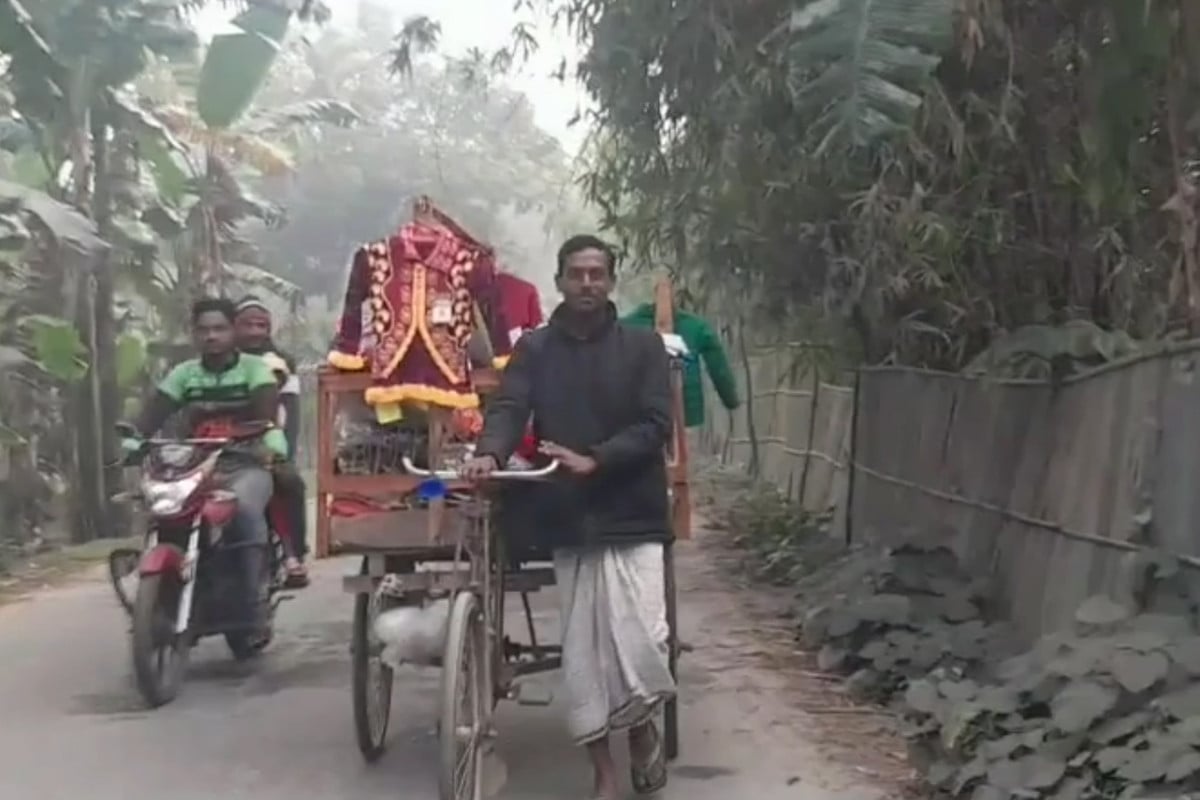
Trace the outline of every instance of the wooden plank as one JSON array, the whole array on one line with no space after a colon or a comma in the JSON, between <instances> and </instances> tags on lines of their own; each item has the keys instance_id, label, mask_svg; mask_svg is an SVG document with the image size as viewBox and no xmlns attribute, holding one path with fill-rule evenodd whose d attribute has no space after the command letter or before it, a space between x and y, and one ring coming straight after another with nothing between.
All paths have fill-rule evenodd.
<instances>
[{"instance_id":1,"label":"wooden plank","mask_svg":"<svg viewBox=\"0 0 1200 800\"><path fill-rule=\"evenodd\" d=\"M320 366L317 371L319 391L323 391L332 394L338 394L358 392L365 392L372 384L372 379L370 373L366 371L351 372L339 370L329 366Z\"/></svg>"},{"instance_id":2,"label":"wooden plank","mask_svg":"<svg viewBox=\"0 0 1200 800\"><path fill-rule=\"evenodd\" d=\"M363 393L373 385L372 375L367 371L347 372L327 366L320 366L317 371L319 388L333 395L355 393ZM473 367L471 373L472 384L476 391L486 391L497 387L500 379L500 372L490 367Z\"/></svg>"},{"instance_id":3,"label":"wooden plank","mask_svg":"<svg viewBox=\"0 0 1200 800\"><path fill-rule=\"evenodd\" d=\"M454 508L446 508L437 528L430 530L430 521L435 518L425 509L412 509L370 513L352 517L331 517L330 549L342 554L353 553L426 551L440 547L451 548L454 544L457 536L465 534L469 521Z\"/></svg>"},{"instance_id":4,"label":"wooden plank","mask_svg":"<svg viewBox=\"0 0 1200 800\"><path fill-rule=\"evenodd\" d=\"M452 588L456 589L466 584L470 574L469 568L455 570L434 570L393 575L393 585L405 592L426 592L445 591ZM505 593L534 593L543 588L553 586L556 582L553 568L533 568L506 572L504 582ZM352 575L343 577L343 591L352 594L372 593L381 580L381 576L361 575ZM434 561L445 556L441 553L433 553L425 560Z\"/></svg>"},{"instance_id":5,"label":"wooden plank","mask_svg":"<svg viewBox=\"0 0 1200 800\"><path fill-rule=\"evenodd\" d=\"M464 568L456 570L417 572L393 576L391 584L399 591L426 594L449 594L469 585L470 573L469 569ZM343 577L343 591L352 594L363 594L372 592L378 580L367 576L354 575Z\"/></svg>"},{"instance_id":6,"label":"wooden plank","mask_svg":"<svg viewBox=\"0 0 1200 800\"><path fill-rule=\"evenodd\" d=\"M332 405L332 394L326 387L325 382L327 374L321 370L318 374L317 412L316 536L315 554L318 559L330 556L331 532L328 505L329 489L326 485L325 472L333 463L332 440L334 409Z\"/></svg>"},{"instance_id":7,"label":"wooden plank","mask_svg":"<svg viewBox=\"0 0 1200 800\"><path fill-rule=\"evenodd\" d=\"M683 401L683 373L681 365L673 365L671 377L672 401L672 440L670 451L667 455L668 477L672 500L672 522L676 539L691 539L691 505L688 452ZM655 288L655 328L660 333L675 333L672 289L669 279L664 277L659 280Z\"/></svg>"}]
</instances>

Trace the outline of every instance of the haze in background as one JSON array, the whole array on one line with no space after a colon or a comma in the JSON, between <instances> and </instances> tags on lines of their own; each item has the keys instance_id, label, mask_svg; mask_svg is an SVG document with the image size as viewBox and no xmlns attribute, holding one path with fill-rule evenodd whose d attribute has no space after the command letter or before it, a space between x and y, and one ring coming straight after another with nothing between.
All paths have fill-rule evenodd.
<instances>
[{"instance_id":1,"label":"haze in background","mask_svg":"<svg viewBox=\"0 0 1200 800\"><path fill-rule=\"evenodd\" d=\"M569 234L597 231L596 219L588 211L574 182L574 160L586 135L586 124L568 125L580 113L584 95L574 80L560 81L551 74L564 68L573 76L576 49L572 41L543 19L533 32L540 46L528 61L486 87L464 83L456 70L447 71L445 59L465 56L474 48L488 55L513 42L512 30L522 20L508 0L328 0L334 17L324 26L298 30L314 47L288 47L254 102L259 111L333 99L351 105L363 119L351 128L303 127L276 142L294 155L292 172L254 179L258 191L287 210L288 223L278 230L246 230L264 256L262 267L300 286L308 322L296 323L294 347L316 353L323 349L340 308L351 254L364 243L387 235L409 217L412 198L427 193L471 232L496 247L505 268L536 284L547 312L558 300L553 278L557 248ZM417 56L412 78L388 74L393 37L408 17L424 14L442 25L438 52ZM219 33L234 15L215 7L197 20L202 37Z\"/></svg>"},{"instance_id":2,"label":"haze in background","mask_svg":"<svg viewBox=\"0 0 1200 800\"><path fill-rule=\"evenodd\" d=\"M542 14L535 18L514 11L512 0L384 0L380 4L393 11L398 24L409 16L423 14L441 23L442 51L449 55L461 55L474 46L489 52L509 43L512 29L521 22L535 23L532 30L541 47L508 81L513 88L525 93L533 104L538 125L558 139L572 157L579 152L587 132L585 124L568 125L571 119L588 106L588 98L574 80L561 81L552 75L566 58L568 76L572 75L579 51L577 43L566 31L555 27ZM358 0L324 0L334 13L330 25L348 27L355 25L358 12ZM233 14L214 5L198 15L198 28L205 37L219 31Z\"/></svg>"}]
</instances>

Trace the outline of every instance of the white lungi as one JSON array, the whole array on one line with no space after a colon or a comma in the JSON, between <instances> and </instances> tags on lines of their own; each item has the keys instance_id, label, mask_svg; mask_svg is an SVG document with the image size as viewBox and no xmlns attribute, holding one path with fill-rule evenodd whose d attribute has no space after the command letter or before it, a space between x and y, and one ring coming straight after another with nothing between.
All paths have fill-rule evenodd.
<instances>
[{"instance_id":1,"label":"white lungi","mask_svg":"<svg viewBox=\"0 0 1200 800\"><path fill-rule=\"evenodd\" d=\"M563 668L569 734L579 745L646 722L664 699L674 696L676 685L669 671L663 547L660 543L563 548L554 552L554 565L561 601Z\"/></svg>"}]
</instances>

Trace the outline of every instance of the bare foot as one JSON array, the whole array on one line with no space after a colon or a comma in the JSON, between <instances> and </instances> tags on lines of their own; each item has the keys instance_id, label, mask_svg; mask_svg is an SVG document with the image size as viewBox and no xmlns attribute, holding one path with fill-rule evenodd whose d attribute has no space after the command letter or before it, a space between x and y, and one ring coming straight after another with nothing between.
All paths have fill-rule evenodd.
<instances>
[{"instance_id":1,"label":"bare foot","mask_svg":"<svg viewBox=\"0 0 1200 800\"><path fill-rule=\"evenodd\" d=\"M594 792L593 797L597 800L620 800L620 788L618 783L615 769L607 774L602 774L598 769L595 775L594 782Z\"/></svg>"},{"instance_id":2,"label":"bare foot","mask_svg":"<svg viewBox=\"0 0 1200 800\"><path fill-rule=\"evenodd\" d=\"M592 796L594 800L622 800L618 790L614 788L615 789L608 790L597 788Z\"/></svg>"},{"instance_id":3,"label":"bare foot","mask_svg":"<svg viewBox=\"0 0 1200 800\"><path fill-rule=\"evenodd\" d=\"M599 800L620 800L620 790L616 765L612 757L607 738L587 744L587 749L594 771L594 799Z\"/></svg>"}]
</instances>

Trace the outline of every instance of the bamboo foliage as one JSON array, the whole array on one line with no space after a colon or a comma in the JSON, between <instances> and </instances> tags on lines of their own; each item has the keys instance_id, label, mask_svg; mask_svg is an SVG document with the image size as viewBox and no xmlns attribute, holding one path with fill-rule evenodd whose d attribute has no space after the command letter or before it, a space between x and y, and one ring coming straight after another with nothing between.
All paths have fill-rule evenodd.
<instances>
[{"instance_id":1,"label":"bamboo foliage","mask_svg":"<svg viewBox=\"0 0 1200 800\"><path fill-rule=\"evenodd\" d=\"M820 311L832 339L851 335L855 357L953 369L967 365L994 342L1027 326L1042 326L1063 353L1077 348L1077 320L1142 341L1193 329L1200 314L1200 246L1196 232L1196 116L1200 109L1197 6L1180 0L1071 2L1067 0L771 0L734 4L689 0L667 5L626 0L546 0L542 8L573 31L585 48L576 73L592 97L594 133L582 184L637 263L670 266L723 316L735 317L752 302L758 324L788 337L799 308Z\"/></svg>"}]
</instances>

